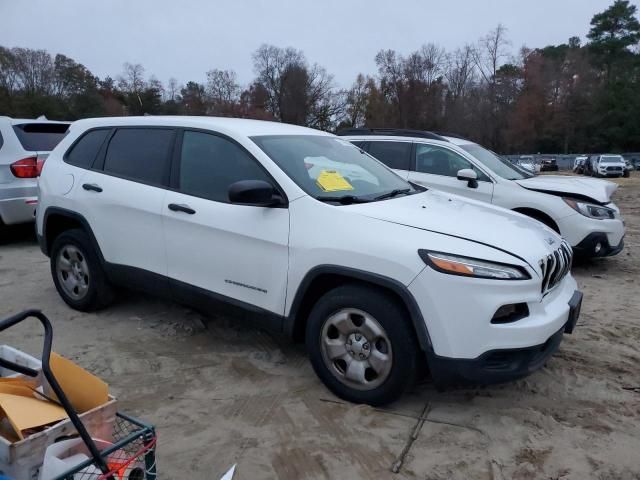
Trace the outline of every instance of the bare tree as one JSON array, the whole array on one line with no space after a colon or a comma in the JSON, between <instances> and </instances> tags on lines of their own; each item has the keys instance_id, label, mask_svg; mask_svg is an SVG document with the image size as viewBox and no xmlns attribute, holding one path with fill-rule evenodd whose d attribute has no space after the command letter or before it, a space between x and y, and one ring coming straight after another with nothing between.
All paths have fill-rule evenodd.
<instances>
[{"instance_id":1,"label":"bare tree","mask_svg":"<svg viewBox=\"0 0 640 480\"><path fill-rule=\"evenodd\" d=\"M476 73L474 63L474 54L473 47L466 44L463 48L459 48L447 57L447 61L444 74L448 84L448 90L454 100L463 97L474 82Z\"/></svg>"},{"instance_id":2,"label":"bare tree","mask_svg":"<svg viewBox=\"0 0 640 480\"><path fill-rule=\"evenodd\" d=\"M207 72L207 86L206 84L207 93L213 101L228 103L234 102L239 99L240 91L240 87L237 81L237 76L234 70L224 70L214 69Z\"/></svg>"},{"instance_id":3,"label":"bare tree","mask_svg":"<svg viewBox=\"0 0 640 480\"><path fill-rule=\"evenodd\" d=\"M0 89L2 89L9 95L13 95L15 91L19 88L19 82L16 70L15 59L14 53L10 49L0 46Z\"/></svg>"},{"instance_id":4,"label":"bare tree","mask_svg":"<svg viewBox=\"0 0 640 480\"><path fill-rule=\"evenodd\" d=\"M167 87L165 91L166 101L176 101L176 97L177 97L181 88L178 83L178 81L175 77L171 77L168 82Z\"/></svg>"},{"instance_id":5,"label":"bare tree","mask_svg":"<svg viewBox=\"0 0 640 480\"><path fill-rule=\"evenodd\" d=\"M367 80L362 74L358 74L354 83L350 89L346 91L345 106L345 113L346 117L345 122L352 127L361 127L365 124L367 105L369 94L367 86Z\"/></svg>"},{"instance_id":6,"label":"bare tree","mask_svg":"<svg viewBox=\"0 0 640 480\"><path fill-rule=\"evenodd\" d=\"M255 83L261 85L261 89L266 95L266 101L265 108L281 121L313 126L324 125L329 117L336 115L338 102L334 99L333 77L327 73L325 69L315 64L309 67L303 53L290 47L284 49L270 45L264 44L253 55L254 67L257 77Z\"/></svg>"},{"instance_id":7,"label":"bare tree","mask_svg":"<svg viewBox=\"0 0 640 480\"><path fill-rule=\"evenodd\" d=\"M286 73L294 71L296 67L304 67L306 63L303 53L290 47L284 49L271 45L263 44L253 55L254 69L257 75L257 80L265 89L267 93L267 109L273 113L276 118L282 119L283 102L285 97L285 89Z\"/></svg>"},{"instance_id":8,"label":"bare tree","mask_svg":"<svg viewBox=\"0 0 640 480\"><path fill-rule=\"evenodd\" d=\"M433 43L429 43L422 46L418 53L421 60L422 75L422 79L427 85L431 85L436 82L438 78L442 76L444 72L444 68L446 64L446 53L444 48Z\"/></svg>"},{"instance_id":9,"label":"bare tree","mask_svg":"<svg viewBox=\"0 0 640 480\"><path fill-rule=\"evenodd\" d=\"M497 27L479 40L477 48L473 49L474 62L486 84L495 84L496 74L504 59L508 58L508 53L507 48L510 44L507 38L507 28L499 23Z\"/></svg>"},{"instance_id":10,"label":"bare tree","mask_svg":"<svg viewBox=\"0 0 640 480\"><path fill-rule=\"evenodd\" d=\"M144 79L145 69L141 64L133 64L126 62L123 66L123 74L118 77L118 87L122 90L129 93L139 94L145 87L146 83Z\"/></svg>"},{"instance_id":11,"label":"bare tree","mask_svg":"<svg viewBox=\"0 0 640 480\"><path fill-rule=\"evenodd\" d=\"M27 94L51 94L53 89L53 77L54 65L50 54L44 50L35 50L20 48L14 48L11 50L13 57L13 64L18 86Z\"/></svg>"}]
</instances>

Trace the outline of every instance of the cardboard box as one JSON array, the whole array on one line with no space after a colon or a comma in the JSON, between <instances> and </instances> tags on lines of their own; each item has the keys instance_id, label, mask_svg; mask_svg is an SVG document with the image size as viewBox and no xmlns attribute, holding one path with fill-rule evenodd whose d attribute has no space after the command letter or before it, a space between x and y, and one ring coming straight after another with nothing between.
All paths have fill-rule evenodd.
<instances>
[{"instance_id":1,"label":"cardboard box","mask_svg":"<svg viewBox=\"0 0 640 480\"><path fill-rule=\"evenodd\" d=\"M4 386L5 393L0 392L1 400L6 401L8 412L0 411L9 432L11 427L17 435L6 438L0 435L0 473L16 480L38 480L46 449L55 442L78 433L68 417L53 424L43 430L20 439L20 427L28 422L30 418L25 419L24 409L15 400L14 395L24 394L24 387L13 385L11 380L5 377L0 379ZM117 400L108 394L108 386L99 379L67 359L52 353L50 364L55 376L69 400L78 411L80 419L92 438L96 438L108 441L112 441L117 408ZM42 380L43 376L39 374L35 384L51 397L50 387ZM31 408L38 408L38 404L33 404L30 400ZM48 406L56 406L52 402L47 402ZM22 378L13 376L10 378Z\"/></svg>"}]
</instances>

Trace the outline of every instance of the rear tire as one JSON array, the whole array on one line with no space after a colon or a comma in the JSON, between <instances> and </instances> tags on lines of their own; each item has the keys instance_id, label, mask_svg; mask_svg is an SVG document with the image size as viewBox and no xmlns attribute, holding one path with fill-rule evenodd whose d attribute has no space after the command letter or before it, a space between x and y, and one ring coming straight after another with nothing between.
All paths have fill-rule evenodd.
<instances>
[{"instance_id":1,"label":"rear tire","mask_svg":"<svg viewBox=\"0 0 640 480\"><path fill-rule=\"evenodd\" d=\"M53 281L60 296L71 308L86 312L98 310L107 306L113 301L114 293L101 266L99 258L87 234L81 229L72 229L64 232L54 239L51 250L50 264Z\"/></svg>"},{"instance_id":2,"label":"rear tire","mask_svg":"<svg viewBox=\"0 0 640 480\"><path fill-rule=\"evenodd\" d=\"M330 390L339 397L352 402L379 405L390 403L400 397L405 390L413 384L417 371L419 348L407 313L395 299L384 291L378 288L352 284L338 287L328 292L319 299L310 313L306 328L306 344L311 363L317 375Z\"/></svg>"}]
</instances>

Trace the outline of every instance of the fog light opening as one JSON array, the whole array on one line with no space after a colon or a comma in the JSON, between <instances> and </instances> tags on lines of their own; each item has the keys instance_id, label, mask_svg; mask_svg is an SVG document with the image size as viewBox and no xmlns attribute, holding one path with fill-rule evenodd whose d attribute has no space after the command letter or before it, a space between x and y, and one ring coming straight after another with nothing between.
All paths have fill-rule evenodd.
<instances>
[{"instance_id":1,"label":"fog light opening","mask_svg":"<svg viewBox=\"0 0 640 480\"><path fill-rule=\"evenodd\" d=\"M595 246L594 249L594 251L597 255L602 249L602 245L599 241Z\"/></svg>"},{"instance_id":2,"label":"fog light opening","mask_svg":"<svg viewBox=\"0 0 640 480\"><path fill-rule=\"evenodd\" d=\"M529 316L529 310L526 303L519 303L517 304L509 304L501 306L495 313L491 321L492 324L502 324L514 322Z\"/></svg>"}]
</instances>

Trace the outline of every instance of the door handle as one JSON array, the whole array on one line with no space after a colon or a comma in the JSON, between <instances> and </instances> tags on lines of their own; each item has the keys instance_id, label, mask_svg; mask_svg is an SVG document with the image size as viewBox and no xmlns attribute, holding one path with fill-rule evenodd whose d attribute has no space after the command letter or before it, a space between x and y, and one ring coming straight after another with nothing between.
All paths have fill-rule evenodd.
<instances>
[{"instance_id":1,"label":"door handle","mask_svg":"<svg viewBox=\"0 0 640 480\"><path fill-rule=\"evenodd\" d=\"M188 206L189 205L181 204L176 204L172 203L168 205L168 207L171 211L180 212L186 213L191 215L196 213L196 211Z\"/></svg>"},{"instance_id":2,"label":"door handle","mask_svg":"<svg viewBox=\"0 0 640 480\"><path fill-rule=\"evenodd\" d=\"M99 186L96 184L86 184L86 183L82 185L83 189L90 191L98 192L99 193L103 191L103 189Z\"/></svg>"}]
</instances>

